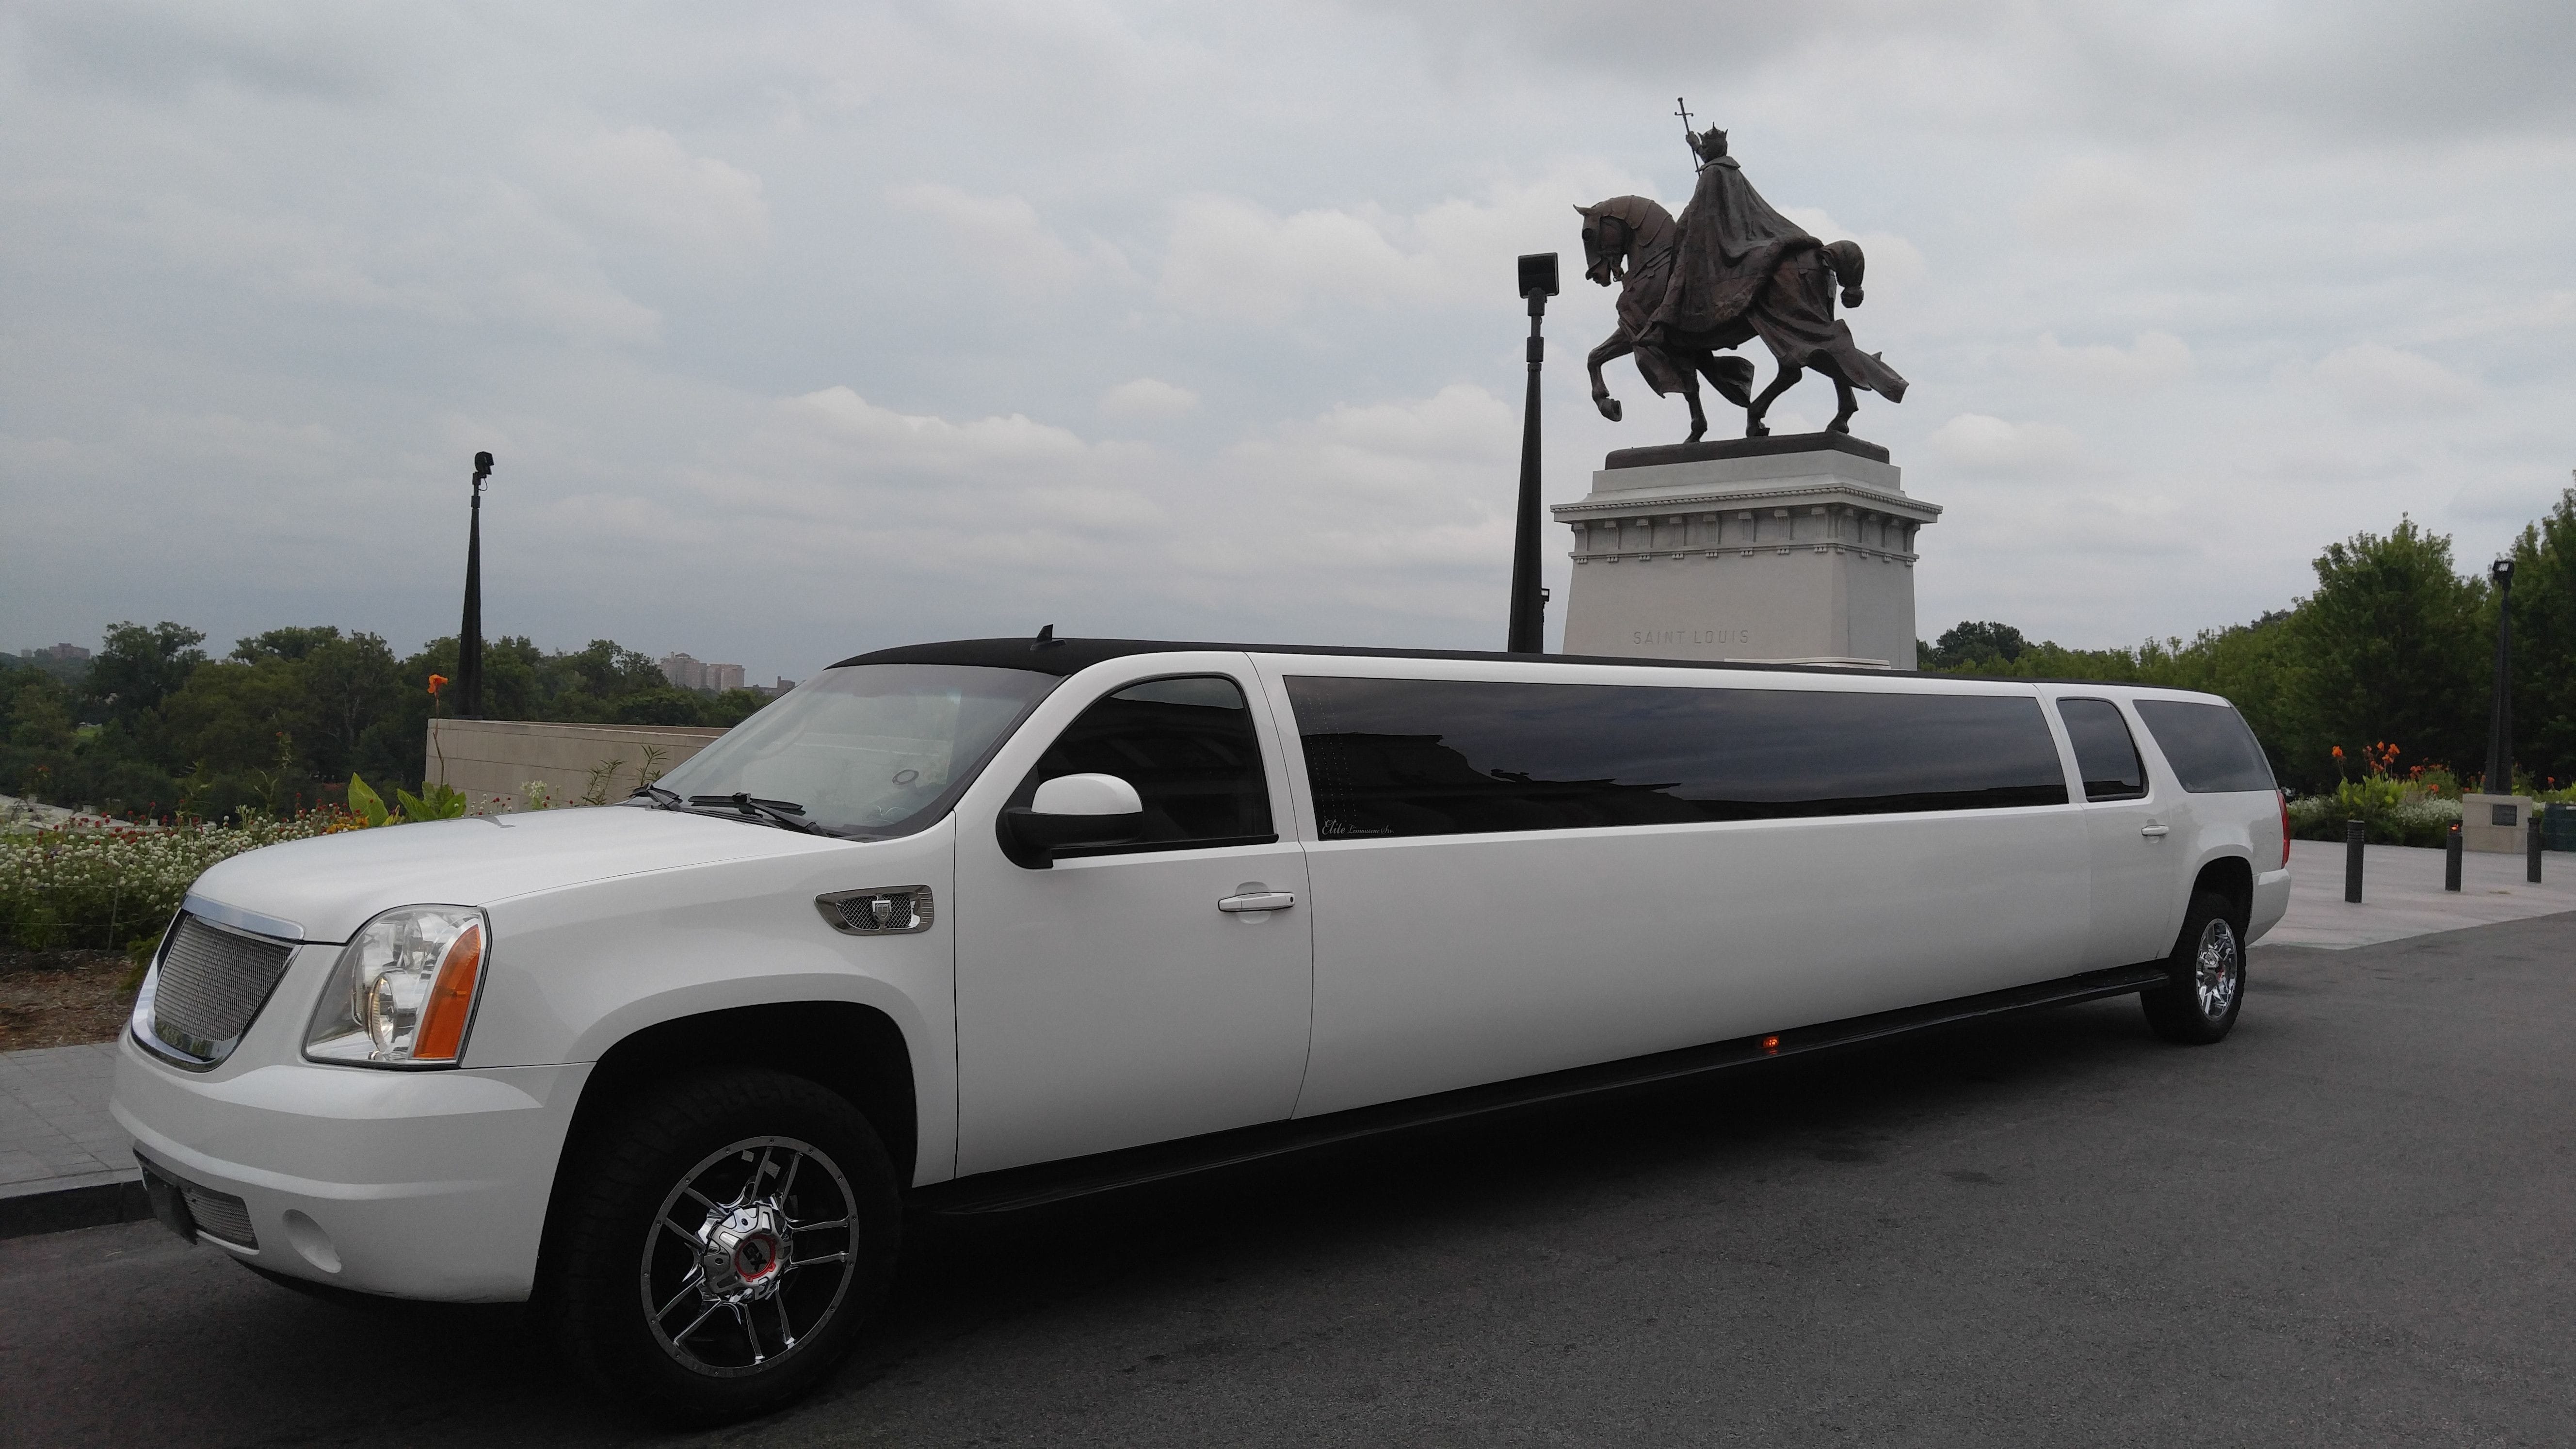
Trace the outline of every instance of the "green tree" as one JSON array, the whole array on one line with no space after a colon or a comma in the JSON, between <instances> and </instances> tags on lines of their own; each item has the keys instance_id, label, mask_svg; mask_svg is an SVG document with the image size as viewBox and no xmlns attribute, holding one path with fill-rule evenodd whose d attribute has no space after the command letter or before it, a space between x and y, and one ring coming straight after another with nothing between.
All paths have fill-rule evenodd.
<instances>
[{"instance_id":1,"label":"green tree","mask_svg":"<svg viewBox=\"0 0 2576 1449\"><path fill-rule=\"evenodd\" d=\"M2018 661L2028 644L2020 629L1993 621L1963 621L1942 634L1932 645L1932 668L1947 670L1998 661L2008 664Z\"/></svg>"},{"instance_id":2,"label":"green tree","mask_svg":"<svg viewBox=\"0 0 2576 1449\"><path fill-rule=\"evenodd\" d=\"M267 631L257 636L238 640L231 657L242 662L253 663L266 658L276 658L292 661L302 661L318 648L340 641L341 635L337 626L293 626Z\"/></svg>"},{"instance_id":3,"label":"green tree","mask_svg":"<svg viewBox=\"0 0 2576 1449\"><path fill-rule=\"evenodd\" d=\"M292 729L303 749L309 772L317 778L339 780L349 775L361 739L376 721L396 713L399 703L398 665L383 638L368 632L344 637L334 625L275 630L240 642L232 658L259 667L273 661L291 670L304 699Z\"/></svg>"},{"instance_id":4,"label":"green tree","mask_svg":"<svg viewBox=\"0 0 2576 1449\"><path fill-rule=\"evenodd\" d=\"M609 704L610 722L625 724L703 727L713 722L709 696L664 684L657 688L626 693Z\"/></svg>"},{"instance_id":5,"label":"green tree","mask_svg":"<svg viewBox=\"0 0 2576 1449\"><path fill-rule=\"evenodd\" d=\"M76 745L74 697L57 679L33 667L15 667L0 672L0 791L61 804Z\"/></svg>"},{"instance_id":6,"label":"green tree","mask_svg":"<svg viewBox=\"0 0 2576 1449\"><path fill-rule=\"evenodd\" d=\"M2516 567L2512 596L2515 751L2519 768L2561 788L2576 780L2576 489L2567 489L2546 516L2525 528L2512 549ZM2494 611L2491 603L2480 624L2491 641Z\"/></svg>"},{"instance_id":7,"label":"green tree","mask_svg":"<svg viewBox=\"0 0 2576 1449\"><path fill-rule=\"evenodd\" d=\"M204 633L165 620L149 628L127 621L111 626L105 633L102 650L92 659L87 684L88 698L99 708L102 720L132 723L153 713L167 697L183 686L196 667L207 660L203 651L194 647L204 641Z\"/></svg>"},{"instance_id":8,"label":"green tree","mask_svg":"<svg viewBox=\"0 0 2576 1449\"><path fill-rule=\"evenodd\" d=\"M2465 776L2480 766L2488 690L2482 686L2477 621L2487 586L2461 577L2453 567L2451 541L2404 519L2386 537L2366 532L2328 546L2314 564L2319 586L2291 620L2291 645L2302 667L2289 683L2290 706L2300 717L2303 752L2341 746L2350 758L2363 746L2382 741L2401 747L2401 764L2445 764ZM2290 763L2303 778L2331 778L2331 760L2304 754Z\"/></svg>"}]
</instances>

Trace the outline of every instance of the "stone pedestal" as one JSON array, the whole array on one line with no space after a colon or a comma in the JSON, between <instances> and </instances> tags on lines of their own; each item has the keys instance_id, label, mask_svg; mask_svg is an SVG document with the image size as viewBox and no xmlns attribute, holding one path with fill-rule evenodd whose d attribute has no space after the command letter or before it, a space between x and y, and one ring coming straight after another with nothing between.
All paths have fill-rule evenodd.
<instances>
[{"instance_id":1,"label":"stone pedestal","mask_svg":"<svg viewBox=\"0 0 2576 1449\"><path fill-rule=\"evenodd\" d=\"M1943 510L1906 494L1884 448L1835 434L1803 435L1614 451L1584 499L1551 510L1575 535L1564 644L1566 654L1853 665L1908 669L1915 666L1914 536Z\"/></svg>"},{"instance_id":2,"label":"stone pedestal","mask_svg":"<svg viewBox=\"0 0 2576 1449\"><path fill-rule=\"evenodd\" d=\"M2478 794L2462 795L2462 843L2464 851L2522 854L2527 851L2527 831L2536 806L2531 797Z\"/></svg>"}]
</instances>

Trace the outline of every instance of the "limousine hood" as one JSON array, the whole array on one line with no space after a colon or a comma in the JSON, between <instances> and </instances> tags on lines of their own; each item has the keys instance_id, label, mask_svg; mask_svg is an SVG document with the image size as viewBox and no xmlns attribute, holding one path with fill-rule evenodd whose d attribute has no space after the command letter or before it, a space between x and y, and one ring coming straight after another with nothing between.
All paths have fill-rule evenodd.
<instances>
[{"instance_id":1,"label":"limousine hood","mask_svg":"<svg viewBox=\"0 0 2576 1449\"><path fill-rule=\"evenodd\" d=\"M410 904L486 905L494 901L621 876L683 867L853 848L853 842L803 834L754 822L635 807L605 807L426 822L348 832L265 847L221 862L202 875L189 892L190 909L263 933L314 942L342 943L383 910Z\"/></svg>"}]
</instances>

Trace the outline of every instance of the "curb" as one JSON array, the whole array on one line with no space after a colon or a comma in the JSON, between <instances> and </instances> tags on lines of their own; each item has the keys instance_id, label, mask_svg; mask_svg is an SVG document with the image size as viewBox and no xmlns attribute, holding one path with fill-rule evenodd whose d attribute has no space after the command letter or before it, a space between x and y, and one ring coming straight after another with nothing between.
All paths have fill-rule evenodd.
<instances>
[{"instance_id":1,"label":"curb","mask_svg":"<svg viewBox=\"0 0 2576 1449\"><path fill-rule=\"evenodd\" d=\"M151 1219L154 1214L138 1171L130 1175L120 1174L111 1179L0 1197L0 1239L5 1239Z\"/></svg>"}]
</instances>

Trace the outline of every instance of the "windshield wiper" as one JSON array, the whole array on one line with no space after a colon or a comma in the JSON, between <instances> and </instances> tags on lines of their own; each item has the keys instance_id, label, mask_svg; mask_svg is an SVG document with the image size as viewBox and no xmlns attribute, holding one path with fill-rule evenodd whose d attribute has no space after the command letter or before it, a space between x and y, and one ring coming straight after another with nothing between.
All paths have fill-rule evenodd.
<instances>
[{"instance_id":1,"label":"windshield wiper","mask_svg":"<svg viewBox=\"0 0 2576 1449\"><path fill-rule=\"evenodd\" d=\"M766 819L782 827L810 834L829 834L819 826L798 818L804 814L804 806L795 802L760 799L739 792L731 795L701 795L688 797L687 804L693 807L729 806L747 816Z\"/></svg>"},{"instance_id":2,"label":"windshield wiper","mask_svg":"<svg viewBox=\"0 0 2576 1449\"><path fill-rule=\"evenodd\" d=\"M650 799L658 809L675 809L681 807L682 799L677 793L654 784L647 783L639 786L627 799L632 800L640 797Z\"/></svg>"}]
</instances>

